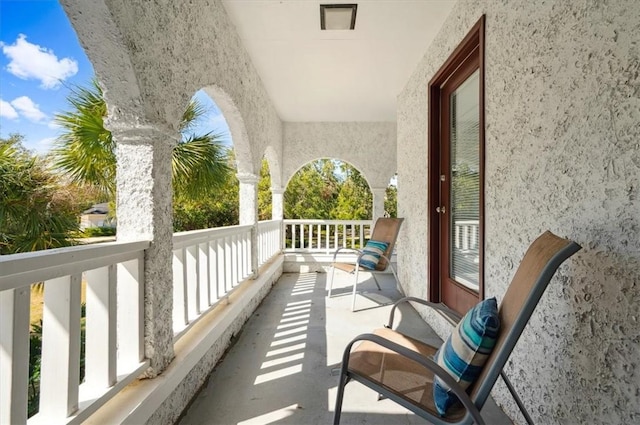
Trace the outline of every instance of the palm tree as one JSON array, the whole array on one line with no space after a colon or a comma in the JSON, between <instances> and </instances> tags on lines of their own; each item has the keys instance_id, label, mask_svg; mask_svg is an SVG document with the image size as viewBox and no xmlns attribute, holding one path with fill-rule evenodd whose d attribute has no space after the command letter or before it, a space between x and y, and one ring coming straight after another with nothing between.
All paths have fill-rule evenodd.
<instances>
[{"instance_id":1,"label":"palm tree","mask_svg":"<svg viewBox=\"0 0 640 425\"><path fill-rule=\"evenodd\" d=\"M71 178L75 182L95 186L112 201L115 197L115 174L116 164L115 151L116 145L110 132L104 126L104 118L108 115L102 89L95 78L89 87L73 87L67 99L71 107L70 111L57 114L55 120L63 129L63 134L57 139L53 150L54 164ZM180 127L182 139L173 149L172 162L172 176L174 193L187 198L194 198L209 194L222 185L230 175L231 169L228 164L224 147L221 141L221 136L210 132L203 135L196 135L190 132L206 111L202 104L192 98L183 115Z\"/></svg>"}]
</instances>

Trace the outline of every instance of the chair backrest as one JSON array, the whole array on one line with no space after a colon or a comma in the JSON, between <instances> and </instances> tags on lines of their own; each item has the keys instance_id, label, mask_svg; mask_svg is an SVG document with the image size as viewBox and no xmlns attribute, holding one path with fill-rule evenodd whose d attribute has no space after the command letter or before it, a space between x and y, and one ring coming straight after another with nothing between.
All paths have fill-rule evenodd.
<instances>
[{"instance_id":1,"label":"chair backrest","mask_svg":"<svg viewBox=\"0 0 640 425\"><path fill-rule=\"evenodd\" d=\"M402 218L391 218L381 217L376 220L370 239L376 241L387 242L388 246L384 253L385 258L381 257L376 267L376 270L383 271L387 269L388 265L386 258L390 259L399 233L400 227L404 219Z\"/></svg>"},{"instance_id":2,"label":"chair backrest","mask_svg":"<svg viewBox=\"0 0 640 425\"><path fill-rule=\"evenodd\" d=\"M548 231L546 231L531 244L517 270L503 298L499 308L501 323L500 332L493 351L486 363L482 373L476 382L471 393L471 398L477 406L483 406L504 366L545 290L558 267L581 248L577 243L561 238Z\"/></svg>"}]
</instances>

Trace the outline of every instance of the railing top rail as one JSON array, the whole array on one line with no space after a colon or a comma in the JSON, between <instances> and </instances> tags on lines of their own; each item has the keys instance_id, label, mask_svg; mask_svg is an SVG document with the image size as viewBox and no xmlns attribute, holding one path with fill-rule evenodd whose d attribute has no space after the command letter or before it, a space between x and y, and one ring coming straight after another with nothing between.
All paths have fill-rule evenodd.
<instances>
[{"instance_id":1,"label":"railing top rail","mask_svg":"<svg viewBox=\"0 0 640 425\"><path fill-rule=\"evenodd\" d=\"M261 225L276 224L281 222L284 220L278 219L273 219L269 220L264 220L258 221L258 225L260 226Z\"/></svg>"},{"instance_id":2,"label":"railing top rail","mask_svg":"<svg viewBox=\"0 0 640 425\"><path fill-rule=\"evenodd\" d=\"M93 269L136 258L142 252L150 246L150 241L119 242L118 241L53 249L0 256L0 291L17 288L32 283Z\"/></svg>"},{"instance_id":3,"label":"railing top rail","mask_svg":"<svg viewBox=\"0 0 640 425\"><path fill-rule=\"evenodd\" d=\"M336 224L341 225L346 224L350 225L351 224L372 224L374 220L335 220L313 219L286 219L282 221L286 224Z\"/></svg>"},{"instance_id":4,"label":"railing top rail","mask_svg":"<svg viewBox=\"0 0 640 425\"><path fill-rule=\"evenodd\" d=\"M173 238L174 249L183 247L183 246L197 243L203 241L230 236L243 233L252 229L253 225L237 225L233 226L230 226L215 228L174 233Z\"/></svg>"}]
</instances>

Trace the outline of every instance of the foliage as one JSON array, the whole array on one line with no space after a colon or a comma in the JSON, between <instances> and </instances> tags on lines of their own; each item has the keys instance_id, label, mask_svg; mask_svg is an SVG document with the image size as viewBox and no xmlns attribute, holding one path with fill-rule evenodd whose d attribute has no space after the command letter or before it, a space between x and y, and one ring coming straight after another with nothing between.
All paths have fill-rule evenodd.
<instances>
[{"instance_id":1,"label":"foliage","mask_svg":"<svg viewBox=\"0 0 640 425\"><path fill-rule=\"evenodd\" d=\"M394 218L398 217L397 216L397 186L389 185L386 189L384 204L384 208L386 216Z\"/></svg>"},{"instance_id":2,"label":"foliage","mask_svg":"<svg viewBox=\"0 0 640 425\"><path fill-rule=\"evenodd\" d=\"M77 86L71 88L67 100L71 107L70 111L57 114L55 118L56 123L62 127L63 131L56 142L53 151L55 166L65 172L75 182L92 185L111 200L115 197L116 166L115 145L111 132L104 128L104 119L107 115L107 106L103 96L103 92L95 78L89 87L84 88Z\"/></svg>"},{"instance_id":3,"label":"foliage","mask_svg":"<svg viewBox=\"0 0 640 425\"><path fill-rule=\"evenodd\" d=\"M331 214L332 218L342 220L364 220L372 218L372 207L373 197L367 182L358 170L346 163L342 163L340 167L342 173L345 177L344 181L340 186L337 200L337 204Z\"/></svg>"},{"instance_id":4,"label":"foliage","mask_svg":"<svg viewBox=\"0 0 640 425\"><path fill-rule=\"evenodd\" d=\"M56 121L63 129L63 134L57 139L53 152L55 165L69 176L74 182L93 185L110 199L114 199L116 182L116 159L115 154L116 144L110 131L104 127L104 120L107 115L107 107L100 84L94 79L89 87L73 87L67 99L71 107L70 111L61 113L56 116ZM223 184L230 171L220 137L211 133L196 135L190 132L206 111L204 107L193 98L182 116L180 127L182 138L174 148L172 155L172 176L175 196L195 200L213 192Z\"/></svg>"},{"instance_id":5,"label":"foliage","mask_svg":"<svg viewBox=\"0 0 640 425\"><path fill-rule=\"evenodd\" d=\"M87 238L93 237L114 236L116 235L116 227L88 227L81 232L79 236Z\"/></svg>"},{"instance_id":6,"label":"foliage","mask_svg":"<svg viewBox=\"0 0 640 425\"><path fill-rule=\"evenodd\" d=\"M202 196L196 199L187 196L175 195L173 202L173 221L174 231L184 231L215 227L235 225L239 224L239 183L234 173L229 173L224 181L222 182L206 196ZM226 152L226 157L230 167L233 167L234 158L232 152Z\"/></svg>"},{"instance_id":7,"label":"foliage","mask_svg":"<svg viewBox=\"0 0 640 425\"><path fill-rule=\"evenodd\" d=\"M26 150L22 145L23 136L14 133L7 139L0 139L0 222L0 254L18 253L72 245L71 233L78 229L76 214L79 205L73 189L63 183L60 178L48 169L42 159Z\"/></svg>"},{"instance_id":8,"label":"foliage","mask_svg":"<svg viewBox=\"0 0 640 425\"><path fill-rule=\"evenodd\" d=\"M37 324L33 323L30 333L30 342L29 375L28 398L28 418L38 412L39 402L39 390L41 366L42 330L42 320Z\"/></svg>"},{"instance_id":9,"label":"foliage","mask_svg":"<svg viewBox=\"0 0 640 425\"><path fill-rule=\"evenodd\" d=\"M337 202L339 185L333 161L329 159L320 159L304 166L290 179L284 194L284 214L287 219L331 219L331 212L335 207Z\"/></svg>"},{"instance_id":10,"label":"foliage","mask_svg":"<svg viewBox=\"0 0 640 425\"><path fill-rule=\"evenodd\" d=\"M271 182L269 166L267 160L263 158L258 187L258 217L259 221L272 220L272 203Z\"/></svg>"},{"instance_id":11,"label":"foliage","mask_svg":"<svg viewBox=\"0 0 640 425\"><path fill-rule=\"evenodd\" d=\"M285 199L285 218L292 219L319 219L362 220L371 219L373 198L368 184L363 175L354 167L348 164L329 159L320 159L304 166L292 177L288 184L284 195ZM397 189L391 185L387 190L385 201L385 210L387 214L393 217L397 215Z\"/></svg>"}]
</instances>

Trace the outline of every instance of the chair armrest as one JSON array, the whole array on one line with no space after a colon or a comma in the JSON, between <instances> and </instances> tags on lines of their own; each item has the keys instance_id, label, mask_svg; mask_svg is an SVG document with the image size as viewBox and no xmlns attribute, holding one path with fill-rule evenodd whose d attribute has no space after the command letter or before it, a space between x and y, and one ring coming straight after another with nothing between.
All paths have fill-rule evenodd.
<instances>
[{"instance_id":1,"label":"chair armrest","mask_svg":"<svg viewBox=\"0 0 640 425\"><path fill-rule=\"evenodd\" d=\"M354 344L359 341L370 341L390 350L419 364L433 373L441 379L455 394L477 424L484 425L485 423L481 416L479 411L466 392L446 371L430 358L424 356L419 353L392 341L386 339L378 335L370 334L362 334L353 339L346 347L343 356L342 370L347 372L351 350Z\"/></svg>"},{"instance_id":2,"label":"chair armrest","mask_svg":"<svg viewBox=\"0 0 640 425\"><path fill-rule=\"evenodd\" d=\"M358 253L360 257L362 255L362 251L354 248L350 248L342 247L340 248L338 248L334 253L332 262L336 262L336 260L337 256L340 251L350 251L356 253Z\"/></svg>"},{"instance_id":3,"label":"chair armrest","mask_svg":"<svg viewBox=\"0 0 640 425\"><path fill-rule=\"evenodd\" d=\"M401 304L409 301L414 302L433 308L433 309L441 311L447 315L448 315L452 324L455 325L461 320L462 316L441 303L436 303L430 302L420 298L414 297L404 297L394 303L390 313L388 325L385 325L386 328L392 328L396 309Z\"/></svg>"}]
</instances>

